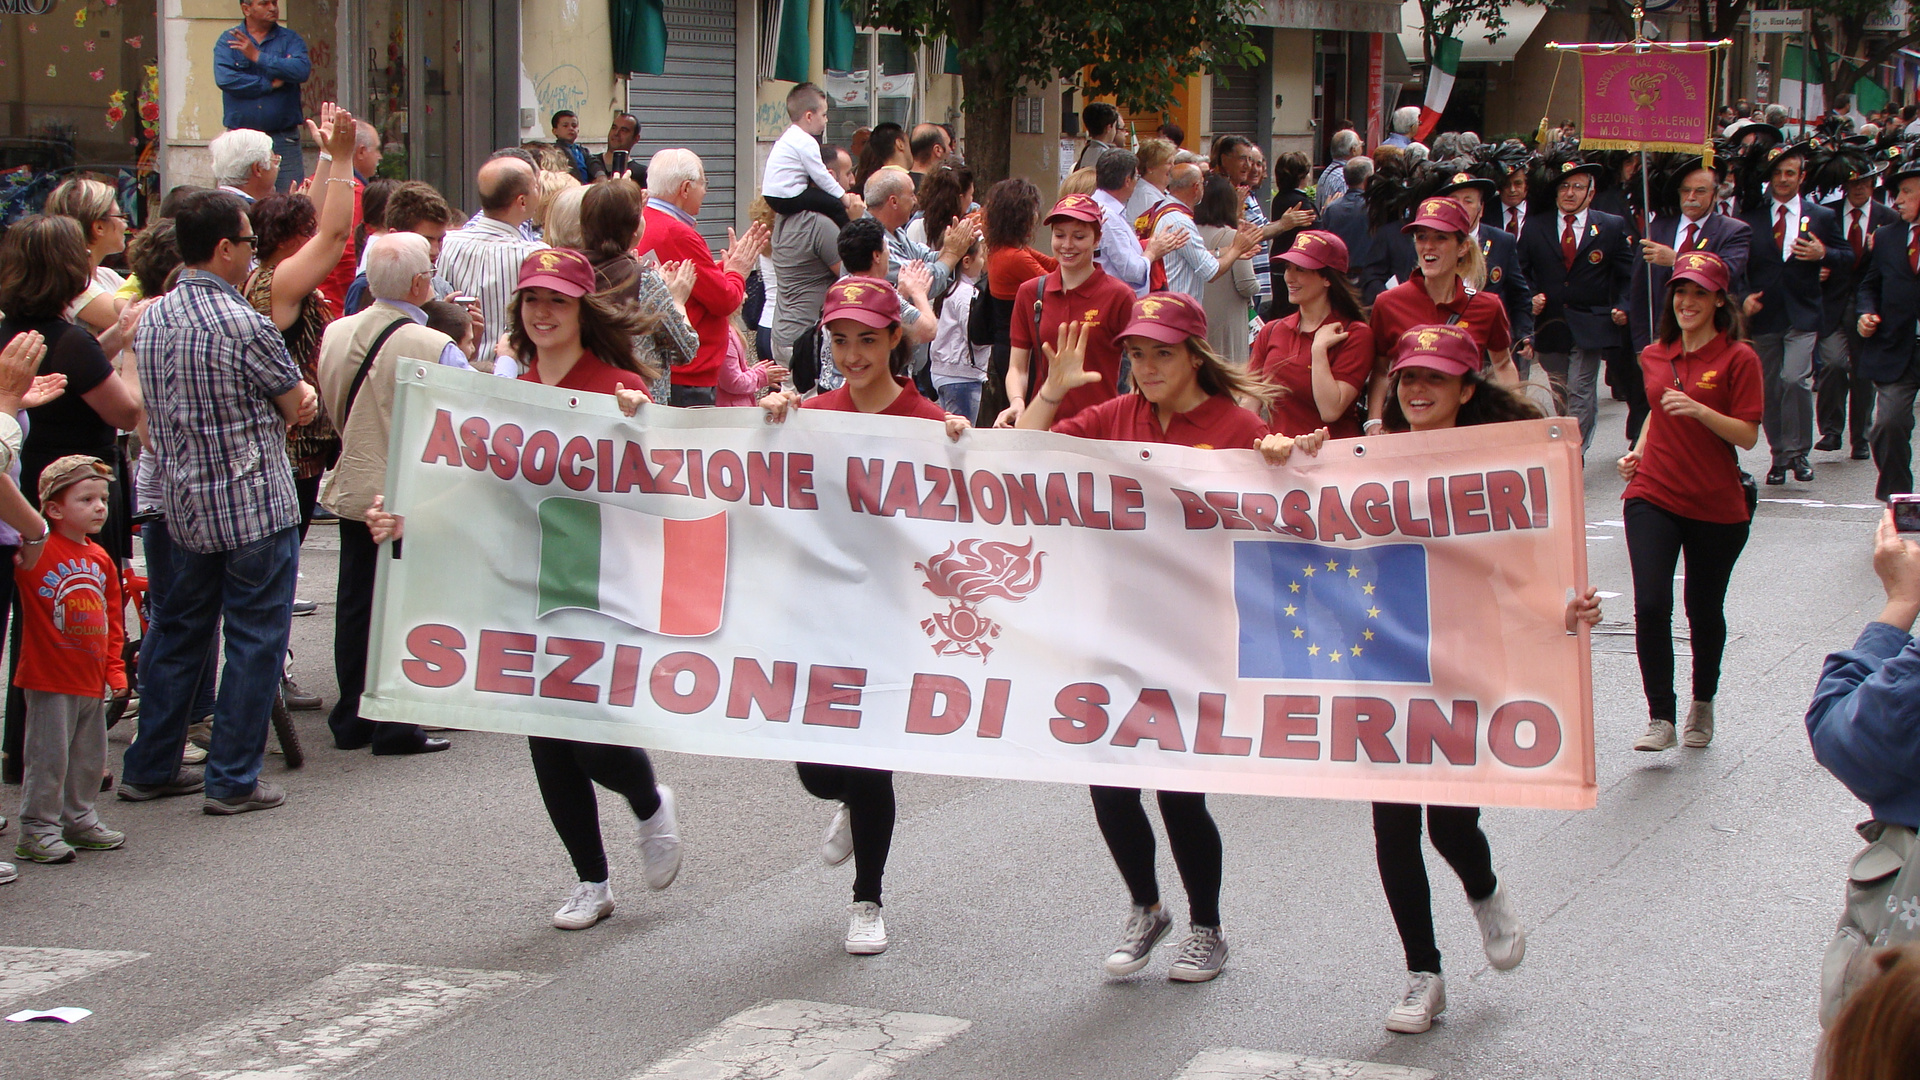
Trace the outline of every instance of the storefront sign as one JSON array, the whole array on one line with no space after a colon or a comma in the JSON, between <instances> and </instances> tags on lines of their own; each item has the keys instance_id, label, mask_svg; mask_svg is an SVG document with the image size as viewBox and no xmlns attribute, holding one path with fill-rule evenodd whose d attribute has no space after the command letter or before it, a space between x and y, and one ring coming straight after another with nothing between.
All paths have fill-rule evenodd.
<instances>
[{"instance_id":1,"label":"storefront sign","mask_svg":"<svg viewBox=\"0 0 1920 1080\"><path fill-rule=\"evenodd\" d=\"M1807 12L1803 10L1776 10L1772 11L1749 11L1749 30L1754 33L1785 33L1802 34L1807 32Z\"/></svg>"}]
</instances>

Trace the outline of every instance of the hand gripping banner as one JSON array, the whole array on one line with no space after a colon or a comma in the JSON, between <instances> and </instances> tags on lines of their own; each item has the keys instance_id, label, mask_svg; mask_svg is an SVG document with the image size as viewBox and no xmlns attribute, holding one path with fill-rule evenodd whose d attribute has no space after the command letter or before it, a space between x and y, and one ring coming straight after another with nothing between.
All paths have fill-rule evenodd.
<instances>
[{"instance_id":1,"label":"hand gripping banner","mask_svg":"<svg viewBox=\"0 0 1920 1080\"><path fill-rule=\"evenodd\" d=\"M905 418L801 411L779 426L752 409L680 410L650 406L625 419L611 400L410 361L399 366L387 501L407 522L400 556L381 559L366 717L634 745L663 750L1000 778L1303 797L1570 808L1595 805L1588 642L1562 626L1568 593L1586 582L1578 430L1564 419L1342 441L1276 469L1254 452L1088 441L1045 433L973 431L952 443L937 424Z\"/></svg>"}]
</instances>

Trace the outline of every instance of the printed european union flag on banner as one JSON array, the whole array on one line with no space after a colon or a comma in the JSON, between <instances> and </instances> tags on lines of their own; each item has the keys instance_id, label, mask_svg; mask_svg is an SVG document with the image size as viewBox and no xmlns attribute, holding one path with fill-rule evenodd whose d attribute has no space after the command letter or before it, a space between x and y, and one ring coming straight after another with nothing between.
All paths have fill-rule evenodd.
<instances>
[{"instance_id":1,"label":"printed european union flag on banner","mask_svg":"<svg viewBox=\"0 0 1920 1080\"><path fill-rule=\"evenodd\" d=\"M1234 584L1239 623L1239 675L1243 678L1312 679L1369 682L1430 683L1430 621L1426 549L1420 544L1399 544L1347 550L1307 542L1239 541L1234 544Z\"/></svg>"}]
</instances>

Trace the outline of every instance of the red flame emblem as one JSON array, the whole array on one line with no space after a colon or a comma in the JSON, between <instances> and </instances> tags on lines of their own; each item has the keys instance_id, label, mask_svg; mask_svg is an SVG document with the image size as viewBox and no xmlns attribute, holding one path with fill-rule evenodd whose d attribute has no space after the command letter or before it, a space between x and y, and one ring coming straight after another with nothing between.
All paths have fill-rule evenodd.
<instances>
[{"instance_id":1,"label":"red flame emblem","mask_svg":"<svg viewBox=\"0 0 1920 1080\"><path fill-rule=\"evenodd\" d=\"M1008 543L970 539L949 545L946 551L914 566L927 577L924 587L937 596L950 600L948 609L923 621L922 626L928 636L935 639L932 647L937 655L974 655L985 661L993 650L987 639L999 636L1001 626L977 612L978 603L994 597L1020 602L1040 585L1043 553L1034 551L1033 540L1021 547Z\"/></svg>"}]
</instances>

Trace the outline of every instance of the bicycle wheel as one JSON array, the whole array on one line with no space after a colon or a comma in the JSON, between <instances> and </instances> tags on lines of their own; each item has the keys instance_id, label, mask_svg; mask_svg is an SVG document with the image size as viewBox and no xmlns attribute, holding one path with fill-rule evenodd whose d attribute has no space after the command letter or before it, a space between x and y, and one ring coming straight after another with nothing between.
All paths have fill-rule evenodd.
<instances>
[{"instance_id":1,"label":"bicycle wheel","mask_svg":"<svg viewBox=\"0 0 1920 1080\"><path fill-rule=\"evenodd\" d=\"M287 768L298 769L304 764L304 754L290 714L281 695L276 694L273 699L271 716L273 729L282 751Z\"/></svg>"}]
</instances>

